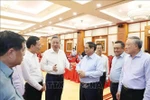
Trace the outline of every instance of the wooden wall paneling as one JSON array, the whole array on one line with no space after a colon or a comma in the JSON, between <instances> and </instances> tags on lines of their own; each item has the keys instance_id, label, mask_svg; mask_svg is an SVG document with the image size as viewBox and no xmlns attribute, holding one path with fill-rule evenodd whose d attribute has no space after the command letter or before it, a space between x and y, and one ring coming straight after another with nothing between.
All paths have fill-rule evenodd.
<instances>
[{"instance_id":1,"label":"wooden wall paneling","mask_svg":"<svg viewBox=\"0 0 150 100\"><path fill-rule=\"evenodd\" d=\"M77 37L77 54L79 52L83 52L84 50L84 43L85 31L79 31Z\"/></svg>"},{"instance_id":2,"label":"wooden wall paneling","mask_svg":"<svg viewBox=\"0 0 150 100\"><path fill-rule=\"evenodd\" d=\"M123 41L125 44L126 38L127 40L128 30L128 25L126 24L122 24L122 26L118 26L118 29L117 40Z\"/></svg>"},{"instance_id":3,"label":"wooden wall paneling","mask_svg":"<svg viewBox=\"0 0 150 100\"><path fill-rule=\"evenodd\" d=\"M42 53L46 50L47 50L47 37L41 37L40 40L40 42L42 46L40 50L41 54Z\"/></svg>"},{"instance_id":4,"label":"wooden wall paneling","mask_svg":"<svg viewBox=\"0 0 150 100\"><path fill-rule=\"evenodd\" d=\"M150 26L146 26L145 29L145 49L149 50L150 53L150 35L149 30L150 32Z\"/></svg>"}]
</instances>

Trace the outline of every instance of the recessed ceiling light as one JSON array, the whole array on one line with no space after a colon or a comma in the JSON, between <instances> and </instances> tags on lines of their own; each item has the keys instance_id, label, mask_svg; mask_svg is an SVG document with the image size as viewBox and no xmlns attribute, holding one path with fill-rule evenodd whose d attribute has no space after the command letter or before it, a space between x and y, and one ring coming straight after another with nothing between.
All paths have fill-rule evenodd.
<instances>
[{"instance_id":1,"label":"recessed ceiling light","mask_svg":"<svg viewBox=\"0 0 150 100\"><path fill-rule=\"evenodd\" d=\"M76 16L78 14L75 12L73 12L73 15Z\"/></svg>"},{"instance_id":2,"label":"recessed ceiling light","mask_svg":"<svg viewBox=\"0 0 150 100\"><path fill-rule=\"evenodd\" d=\"M51 22L50 20L49 24L53 23Z\"/></svg>"},{"instance_id":3,"label":"recessed ceiling light","mask_svg":"<svg viewBox=\"0 0 150 100\"><path fill-rule=\"evenodd\" d=\"M122 12L122 10L120 9L117 11Z\"/></svg>"},{"instance_id":4,"label":"recessed ceiling light","mask_svg":"<svg viewBox=\"0 0 150 100\"><path fill-rule=\"evenodd\" d=\"M97 6L96 4L97 8L101 7L101 4L97 4Z\"/></svg>"},{"instance_id":5,"label":"recessed ceiling light","mask_svg":"<svg viewBox=\"0 0 150 100\"><path fill-rule=\"evenodd\" d=\"M62 19L63 18L59 18L60 22Z\"/></svg>"}]
</instances>

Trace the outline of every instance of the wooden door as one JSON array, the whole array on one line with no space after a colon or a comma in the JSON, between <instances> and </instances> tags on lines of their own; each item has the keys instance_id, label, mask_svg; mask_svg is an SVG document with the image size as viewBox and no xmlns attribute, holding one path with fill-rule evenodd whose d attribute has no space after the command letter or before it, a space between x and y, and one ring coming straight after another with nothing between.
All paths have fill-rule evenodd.
<instances>
[{"instance_id":1,"label":"wooden door","mask_svg":"<svg viewBox=\"0 0 150 100\"><path fill-rule=\"evenodd\" d=\"M145 49L149 51L150 54L150 26L146 26L145 29Z\"/></svg>"}]
</instances>

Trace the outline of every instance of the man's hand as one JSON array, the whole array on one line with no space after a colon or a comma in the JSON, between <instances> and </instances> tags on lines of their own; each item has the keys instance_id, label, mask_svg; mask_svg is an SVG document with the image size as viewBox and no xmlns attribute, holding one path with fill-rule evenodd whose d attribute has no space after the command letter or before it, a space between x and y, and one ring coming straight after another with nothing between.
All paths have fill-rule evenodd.
<instances>
[{"instance_id":1,"label":"man's hand","mask_svg":"<svg viewBox=\"0 0 150 100\"><path fill-rule=\"evenodd\" d=\"M116 96L117 100L120 100L120 92L117 92Z\"/></svg>"},{"instance_id":2,"label":"man's hand","mask_svg":"<svg viewBox=\"0 0 150 100\"><path fill-rule=\"evenodd\" d=\"M46 90L46 88L45 83L40 91L42 91L42 92Z\"/></svg>"},{"instance_id":3,"label":"man's hand","mask_svg":"<svg viewBox=\"0 0 150 100\"><path fill-rule=\"evenodd\" d=\"M57 72L58 71L56 65L57 65L56 63L53 67L53 71Z\"/></svg>"},{"instance_id":4,"label":"man's hand","mask_svg":"<svg viewBox=\"0 0 150 100\"><path fill-rule=\"evenodd\" d=\"M84 78L85 76L85 72L81 71L78 71L78 73L80 78Z\"/></svg>"}]
</instances>

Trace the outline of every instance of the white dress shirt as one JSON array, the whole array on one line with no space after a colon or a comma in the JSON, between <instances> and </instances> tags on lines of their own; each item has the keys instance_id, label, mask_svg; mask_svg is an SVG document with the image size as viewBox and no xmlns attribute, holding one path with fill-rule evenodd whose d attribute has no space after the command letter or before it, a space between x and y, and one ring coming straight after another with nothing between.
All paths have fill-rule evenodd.
<instances>
[{"instance_id":1,"label":"white dress shirt","mask_svg":"<svg viewBox=\"0 0 150 100\"><path fill-rule=\"evenodd\" d=\"M119 83L119 81L121 73L122 67L125 61L127 55L124 51L119 57L114 56L112 60L112 66L110 72L110 81L113 83Z\"/></svg>"},{"instance_id":2,"label":"white dress shirt","mask_svg":"<svg viewBox=\"0 0 150 100\"><path fill-rule=\"evenodd\" d=\"M102 54L101 54L100 58L102 58L103 68L103 72L106 72L106 81L108 78L109 67L108 64L108 57L106 55Z\"/></svg>"},{"instance_id":3,"label":"white dress shirt","mask_svg":"<svg viewBox=\"0 0 150 100\"><path fill-rule=\"evenodd\" d=\"M13 72L14 70L12 77L13 84L17 91L22 95L23 95L25 91L24 88L25 90L24 85L24 79L22 73L21 65L17 65L19 66L13 67Z\"/></svg>"},{"instance_id":4,"label":"white dress shirt","mask_svg":"<svg viewBox=\"0 0 150 100\"><path fill-rule=\"evenodd\" d=\"M37 55L32 53L31 52L27 50L24 57L22 64L22 68L23 76L26 82L36 89L39 90L43 89L42 88L42 86L38 83L41 82L43 81L43 78L40 65Z\"/></svg>"},{"instance_id":5,"label":"white dress shirt","mask_svg":"<svg viewBox=\"0 0 150 100\"><path fill-rule=\"evenodd\" d=\"M77 51L76 50L72 50L71 52L71 56L76 56L77 55Z\"/></svg>"},{"instance_id":6,"label":"white dress shirt","mask_svg":"<svg viewBox=\"0 0 150 100\"><path fill-rule=\"evenodd\" d=\"M42 70L43 70L49 73L49 74L53 74L57 75L64 74L65 70L65 67L69 69L70 68L70 64L64 52L65 51L59 50L58 53L53 50L54 49L48 49L50 50L46 50L43 55L41 62ZM56 65L58 71L54 72L56 71L53 71L53 66Z\"/></svg>"}]
</instances>

